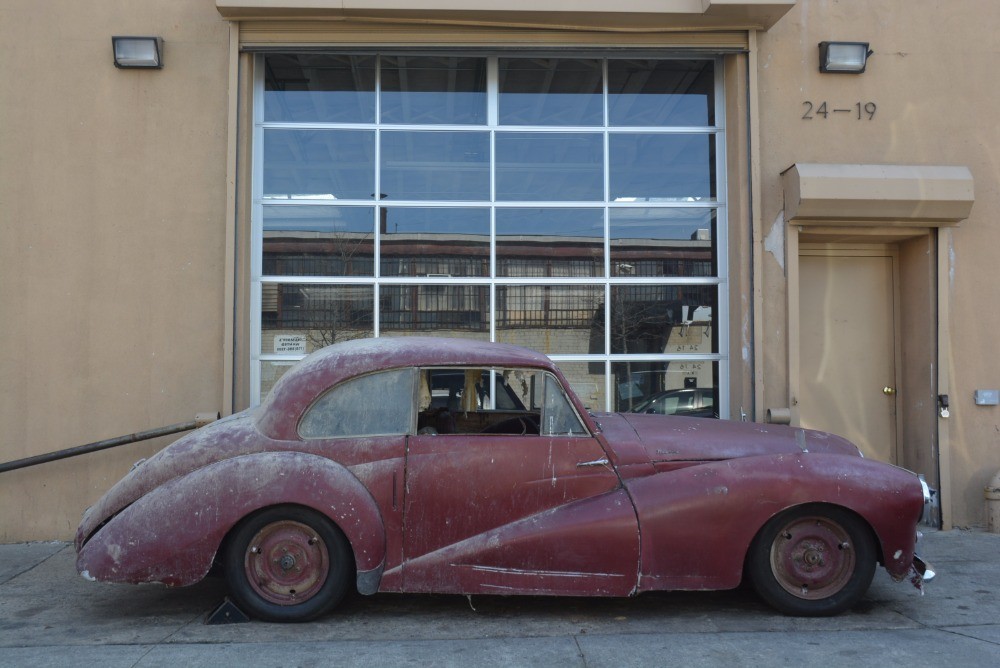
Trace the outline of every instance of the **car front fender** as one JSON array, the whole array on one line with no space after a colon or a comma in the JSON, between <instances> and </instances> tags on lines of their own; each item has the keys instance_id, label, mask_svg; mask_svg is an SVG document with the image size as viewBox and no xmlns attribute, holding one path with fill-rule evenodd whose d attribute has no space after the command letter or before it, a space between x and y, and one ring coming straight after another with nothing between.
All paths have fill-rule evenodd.
<instances>
[{"instance_id":1,"label":"car front fender","mask_svg":"<svg viewBox=\"0 0 1000 668\"><path fill-rule=\"evenodd\" d=\"M386 544L384 524L375 501L360 481L343 466L320 456L294 452L269 452L244 455L213 463L160 486L121 511L96 532L78 552L77 569L85 578L113 582L158 582L173 586L186 586L202 580L208 572L226 535L242 518L259 509L280 504L298 504L325 514L342 530L352 546L359 581L377 580L384 563Z\"/></svg>"},{"instance_id":2,"label":"car front fender","mask_svg":"<svg viewBox=\"0 0 1000 668\"><path fill-rule=\"evenodd\" d=\"M819 503L842 507L861 517L872 529L888 572L897 579L905 575L912 564L916 530L923 504L921 486L915 474L873 460L821 453L801 453L792 455L762 456L707 462L675 462L675 468L625 482L637 510L641 536L641 564L640 591L652 589L725 589L737 586L741 580L745 555L756 533L773 516L795 506Z\"/></svg>"}]
</instances>

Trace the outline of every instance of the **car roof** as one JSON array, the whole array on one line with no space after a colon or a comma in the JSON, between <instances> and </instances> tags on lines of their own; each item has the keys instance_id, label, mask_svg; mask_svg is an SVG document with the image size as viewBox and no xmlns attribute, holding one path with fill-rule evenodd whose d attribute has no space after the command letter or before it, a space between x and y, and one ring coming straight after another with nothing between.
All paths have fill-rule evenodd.
<instances>
[{"instance_id":1,"label":"car roof","mask_svg":"<svg viewBox=\"0 0 1000 668\"><path fill-rule=\"evenodd\" d=\"M545 355L523 347L468 339L437 337L383 337L352 340L332 345L310 354L290 369L274 386L258 412L258 427L271 438L294 438L299 417L317 395L330 387L350 378L372 372L410 366L506 366L543 368L555 372L555 366Z\"/></svg>"}]
</instances>

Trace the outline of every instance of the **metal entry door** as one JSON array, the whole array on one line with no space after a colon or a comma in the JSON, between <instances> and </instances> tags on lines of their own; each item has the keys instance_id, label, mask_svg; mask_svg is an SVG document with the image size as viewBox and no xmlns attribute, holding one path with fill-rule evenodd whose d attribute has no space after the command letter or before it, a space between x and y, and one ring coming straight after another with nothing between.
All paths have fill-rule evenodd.
<instances>
[{"instance_id":1,"label":"metal entry door","mask_svg":"<svg viewBox=\"0 0 1000 668\"><path fill-rule=\"evenodd\" d=\"M800 256L800 368L799 413L801 426L837 433L850 439L861 448L865 456L891 463L897 463L896 432L896 358L895 259L892 252L861 253L803 250Z\"/></svg>"}]
</instances>

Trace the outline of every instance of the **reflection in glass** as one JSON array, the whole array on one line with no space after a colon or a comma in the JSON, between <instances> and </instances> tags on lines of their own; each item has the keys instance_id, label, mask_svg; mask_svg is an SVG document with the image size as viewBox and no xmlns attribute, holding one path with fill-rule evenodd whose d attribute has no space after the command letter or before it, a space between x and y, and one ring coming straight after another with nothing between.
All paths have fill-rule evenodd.
<instances>
[{"instance_id":1,"label":"reflection in glass","mask_svg":"<svg viewBox=\"0 0 1000 668\"><path fill-rule=\"evenodd\" d=\"M496 199L503 201L591 201L603 199L603 136L596 133L542 133L513 132L496 134Z\"/></svg>"},{"instance_id":2,"label":"reflection in glass","mask_svg":"<svg viewBox=\"0 0 1000 668\"><path fill-rule=\"evenodd\" d=\"M669 415L682 415L692 417L718 417L718 363L705 360L682 360L666 362L612 362L614 411Z\"/></svg>"},{"instance_id":3,"label":"reflection in glass","mask_svg":"<svg viewBox=\"0 0 1000 668\"><path fill-rule=\"evenodd\" d=\"M489 160L489 134L485 132L412 131L384 131L381 135L381 186L382 198L393 200L438 200L461 201L488 200L490 189Z\"/></svg>"},{"instance_id":4,"label":"reflection in glass","mask_svg":"<svg viewBox=\"0 0 1000 668\"><path fill-rule=\"evenodd\" d=\"M375 121L376 57L369 55L302 54L268 54L264 56L264 120L268 122L314 122L371 123Z\"/></svg>"},{"instance_id":5,"label":"reflection in glass","mask_svg":"<svg viewBox=\"0 0 1000 668\"><path fill-rule=\"evenodd\" d=\"M385 277L408 276L457 277L464 276L489 276L490 209L457 207L417 208L381 208L381 275Z\"/></svg>"},{"instance_id":6,"label":"reflection in glass","mask_svg":"<svg viewBox=\"0 0 1000 668\"><path fill-rule=\"evenodd\" d=\"M706 134L658 134L616 133L609 136L610 197L614 201L700 201L715 198L715 153L713 136Z\"/></svg>"},{"instance_id":7,"label":"reflection in glass","mask_svg":"<svg viewBox=\"0 0 1000 668\"><path fill-rule=\"evenodd\" d=\"M359 199L371 200L374 193L374 179L375 133L371 131L341 130L304 130L264 129L263 134L263 198L328 200Z\"/></svg>"},{"instance_id":8,"label":"reflection in glass","mask_svg":"<svg viewBox=\"0 0 1000 668\"><path fill-rule=\"evenodd\" d=\"M544 353L583 354L595 351L595 345L603 354L604 340L603 316L604 312L604 286L578 285L517 285L519 286L496 286L496 341L525 346Z\"/></svg>"},{"instance_id":9,"label":"reflection in glass","mask_svg":"<svg viewBox=\"0 0 1000 668\"><path fill-rule=\"evenodd\" d=\"M270 391L280 378L290 369L294 366L295 362L291 361L262 361L260 364L260 393L262 401L268 395Z\"/></svg>"},{"instance_id":10,"label":"reflection in glass","mask_svg":"<svg viewBox=\"0 0 1000 668\"><path fill-rule=\"evenodd\" d=\"M381 122L386 123L413 124L485 124L487 107L486 88L487 71L485 58L445 56L382 56Z\"/></svg>"},{"instance_id":11,"label":"reflection in glass","mask_svg":"<svg viewBox=\"0 0 1000 668\"><path fill-rule=\"evenodd\" d=\"M605 367L604 362L571 362L559 361L557 365L569 384L569 388L574 392L588 410L602 411L606 410L605 399L606 388L605 381Z\"/></svg>"},{"instance_id":12,"label":"reflection in glass","mask_svg":"<svg viewBox=\"0 0 1000 668\"><path fill-rule=\"evenodd\" d=\"M617 285L611 287L610 316L611 354L661 354L668 353L709 354L718 352L716 334L713 324L713 315L716 311L717 286L688 285L684 286L656 285Z\"/></svg>"},{"instance_id":13,"label":"reflection in glass","mask_svg":"<svg viewBox=\"0 0 1000 668\"><path fill-rule=\"evenodd\" d=\"M528 277L557 276L563 277L584 276L602 276L604 269L604 214L602 209L568 208L497 208L496 213L497 276Z\"/></svg>"},{"instance_id":14,"label":"reflection in glass","mask_svg":"<svg viewBox=\"0 0 1000 668\"><path fill-rule=\"evenodd\" d=\"M468 337L469 332L480 333L475 338L489 339L489 287L480 285L423 285L383 285L380 289L380 328L383 335L418 334L434 333L441 336L462 335Z\"/></svg>"},{"instance_id":15,"label":"reflection in glass","mask_svg":"<svg viewBox=\"0 0 1000 668\"><path fill-rule=\"evenodd\" d=\"M499 121L501 125L540 125L585 126L603 124L603 77L601 61L596 59L520 58L499 58Z\"/></svg>"},{"instance_id":16,"label":"reflection in glass","mask_svg":"<svg viewBox=\"0 0 1000 668\"><path fill-rule=\"evenodd\" d=\"M656 60L614 59L608 61L609 123L613 126L710 126L714 124L714 62L710 60Z\"/></svg>"},{"instance_id":17,"label":"reflection in glass","mask_svg":"<svg viewBox=\"0 0 1000 668\"><path fill-rule=\"evenodd\" d=\"M263 283L261 290L261 353L298 353L303 346L305 354L337 342L373 336L374 287L362 286L274 283Z\"/></svg>"},{"instance_id":18,"label":"reflection in glass","mask_svg":"<svg viewBox=\"0 0 1000 668\"><path fill-rule=\"evenodd\" d=\"M290 206L264 205L263 210L263 251L262 274L266 276L373 276L374 208L369 206Z\"/></svg>"},{"instance_id":19,"label":"reflection in glass","mask_svg":"<svg viewBox=\"0 0 1000 668\"><path fill-rule=\"evenodd\" d=\"M660 208L631 207L610 209L610 233L611 275L617 277L688 276L714 276L714 233L716 213L714 209L696 208Z\"/></svg>"}]
</instances>

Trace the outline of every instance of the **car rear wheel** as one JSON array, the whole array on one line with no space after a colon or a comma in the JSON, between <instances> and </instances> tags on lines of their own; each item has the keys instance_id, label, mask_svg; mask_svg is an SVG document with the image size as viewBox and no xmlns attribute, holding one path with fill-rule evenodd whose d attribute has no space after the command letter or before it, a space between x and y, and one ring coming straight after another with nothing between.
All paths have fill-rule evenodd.
<instances>
[{"instance_id":1,"label":"car rear wheel","mask_svg":"<svg viewBox=\"0 0 1000 668\"><path fill-rule=\"evenodd\" d=\"M804 616L823 616L837 614L855 605L867 591L873 578L877 557L874 539L866 524L848 511L833 507L810 505L792 509L773 518L763 527L753 542L748 558L747 569L754 588L765 601L785 614Z\"/></svg>"},{"instance_id":2,"label":"car rear wheel","mask_svg":"<svg viewBox=\"0 0 1000 668\"><path fill-rule=\"evenodd\" d=\"M339 529L326 517L312 510L297 506L274 506L243 519L231 535L224 559L225 576L232 598L248 614L261 620L279 622L294 622L312 619L330 610L342 599L348 588L353 572L353 559L348 542Z\"/></svg>"}]
</instances>

